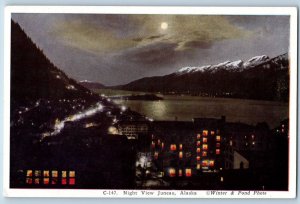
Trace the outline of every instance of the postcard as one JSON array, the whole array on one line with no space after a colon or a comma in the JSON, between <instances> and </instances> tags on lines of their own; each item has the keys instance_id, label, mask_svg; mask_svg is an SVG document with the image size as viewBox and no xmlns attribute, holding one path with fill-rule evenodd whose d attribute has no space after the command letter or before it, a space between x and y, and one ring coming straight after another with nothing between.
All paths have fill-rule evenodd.
<instances>
[{"instance_id":1,"label":"postcard","mask_svg":"<svg viewBox=\"0 0 300 204\"><path fill-rule=\"evenodd\" d=\"M120 198L296 198L296 164L297 56L297 9L292 7L121 7L67 6L8 6L5 10L5 60L4 77L5 81L4 134L4 194L9 197L97 197Z\"/></svg>"}]
</instances>

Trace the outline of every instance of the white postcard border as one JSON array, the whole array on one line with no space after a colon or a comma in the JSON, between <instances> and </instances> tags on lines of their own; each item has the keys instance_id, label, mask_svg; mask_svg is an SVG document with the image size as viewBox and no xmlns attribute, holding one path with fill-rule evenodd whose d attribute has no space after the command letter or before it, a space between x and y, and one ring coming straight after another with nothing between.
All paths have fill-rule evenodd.
<instances>
[{"instance_id":1,"label":"white postcard border","mask_svg":"<svg viewBox=\"0 0 300 204\"><path fill-rule=\"evenodd\" d=\"M86 197L121 198L279 198L294 198L296 197L297 151L297 67L297 11L297 7L181 7L173 6L171 7L159 6L67 6L8 6L5 8L4 31L4 114L4 123L3 136L4 134L3 153L3 173L4 196L11 197ZM290 15L290 48L289 52L290 62L290 77L289 126L290 133L289 150L289 191L234 191L220 190L222 191L210 190L201 191L195 190L134 190L121 190L107 189L91 190L69 189L15 189L9 188L9 166L10 141L9 137L10 133L10 42L10 22L12 13L57 13L114 14L182 14L231 15ZM183 192L188 194L186 195L180 194Z\"/></svg>"}]
</instances>

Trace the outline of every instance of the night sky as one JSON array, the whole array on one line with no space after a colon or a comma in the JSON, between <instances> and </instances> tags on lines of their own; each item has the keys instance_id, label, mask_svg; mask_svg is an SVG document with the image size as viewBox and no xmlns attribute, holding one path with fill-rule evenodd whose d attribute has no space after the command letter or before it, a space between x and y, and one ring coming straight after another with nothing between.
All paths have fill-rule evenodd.
<instances>
[{"instance_id":1,"label":"night sky","mask_svg":"<svg viewBox=\"0 0 300 204\"><path fill-rule=\"evenodd\" d=\"M199 66L219 63L225 61L246 60L254 56L265 55L272 57L288 52L289 48L289 16L221 16L189 15L133 15L73 14L12 14L13 21L18 22L25 31L55 65L77 80L97 81L106 85L115 85L124 84L143 77L169 74L185 66Z\"/></svg>"}]
</instances>

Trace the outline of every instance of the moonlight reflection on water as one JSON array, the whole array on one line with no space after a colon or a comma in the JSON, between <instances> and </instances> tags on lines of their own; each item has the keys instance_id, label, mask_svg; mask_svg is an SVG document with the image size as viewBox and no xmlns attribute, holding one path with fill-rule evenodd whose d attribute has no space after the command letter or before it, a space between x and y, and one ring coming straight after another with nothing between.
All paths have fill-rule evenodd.
<instances>
[{"instance_id":1,"label":"moonlight reflection on water","mask_svg":"<svg viewBox=\"0 0 300 204\"><path fill-rule=\"evenodd\" d=\"M242 99L218 98L195 97L189 96L164 96L164 100L158 101L115 100L116 104L121 104L131 108L133 110L141 113L156 120L169 120L190 121L194 118L198 117L209 118L219 118L223 115L226 116L226 121L231 122L241 122L253 125L257 124L259 122L267 122L272 129L281 123L279 122L289 117L288 116L289 111L288 107L288 103L269 101L246 100Z\"/></svg>"}]
</instances>

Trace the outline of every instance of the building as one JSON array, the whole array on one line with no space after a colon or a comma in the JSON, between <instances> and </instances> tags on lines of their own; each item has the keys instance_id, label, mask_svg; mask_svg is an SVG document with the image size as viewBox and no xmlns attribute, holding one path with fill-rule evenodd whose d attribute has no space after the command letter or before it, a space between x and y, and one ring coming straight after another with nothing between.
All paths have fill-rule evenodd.
<instances>
[{"instance_id":1,"label":"building","mask_svg":"<svg viewBox=\"0 0 300 204\"><path fill-rule=\"evenodd\" d=\"M195 176L204 172L217 172L224 167L224 132L225 116L220 119L208 118L195 118L193 122L173 121L159 121L154 122L154 134L152 137L151 146L154 162L160 171L163 171L166 176L171 177L181 177L185 178Z\"/></svg>"},{"instance_id":2,"label":"building","mask_svg":"<svg viewBox=\"0 0 300 204\"><path fill-rule=\"evenodd\" d=\"M48 137L40 143L36 143L32 144L32 149L39 147L39 155L31 154L30 150L25 157L29 159L20 163L14 164L10 170L11 177L10 186L16 188L53 188L58 189L62 188L83 189L103 188L120 189L132 189L135 185L135 171L136 149L135 141L129 139L124 135L110 135L101 133L104 128L95 126L87 128L79 122L75 125L67 125L59 136Z\"/></svg>"},{"instance_id":3,"label":"building","mask_svg":"<svg viewBox=\"0 0 300 204\"><path fill-rule=\"evenodd\" d=\"M117 126L119 134L125 135L129 138L127 139L138 139L139 137L139 135L147 135L149 131L149 122L145 120L146 121L120 121Z\"/></svg>"},{"instance_id":4,"label":"building","mask_svg":"<svg viewBox=\"0 0 300 204\"><path fill-rule=\"evenodd\" d=\"M153 123L154 129L154 134L152 135L151 148L152 154L154 159L153 162L159 170L166 176L171 178L176 177L183 177L181 178L191 177L193 173L193 166L195 153L194 148L195 141L194 134L194 127L192 122L172 121L156 121Z\"/></svg>"},{"instance_id":5,"label":"building","mask_svg":"<svg viewBox=\"0 0 300 204\"><path fill-rule=\"evenodd\" d=\"M221 117L221 119L209 118L194 118L194 122L196 142L195 147L196 145L196 170L203 172L217 172L224 167L224 144L225 140L224 133L225 117Z\"/></svg>"},{"instance_id":6,"label":"building","mask_svg":"<svg viewBox=\"0 0 300 204\"><path fill-rule=\"evenodd\" d=\"M140 135L148 135L150 131L150 127L151 121L145 117L141 115L140 114L130 110L131 109L127 109L123 111L122 110L121 114L117 115L115 119L112 121L114 122L116 127L117 127L118 134L126 135L128 139L138 139Z\"/></svg>"}]
</instances>

